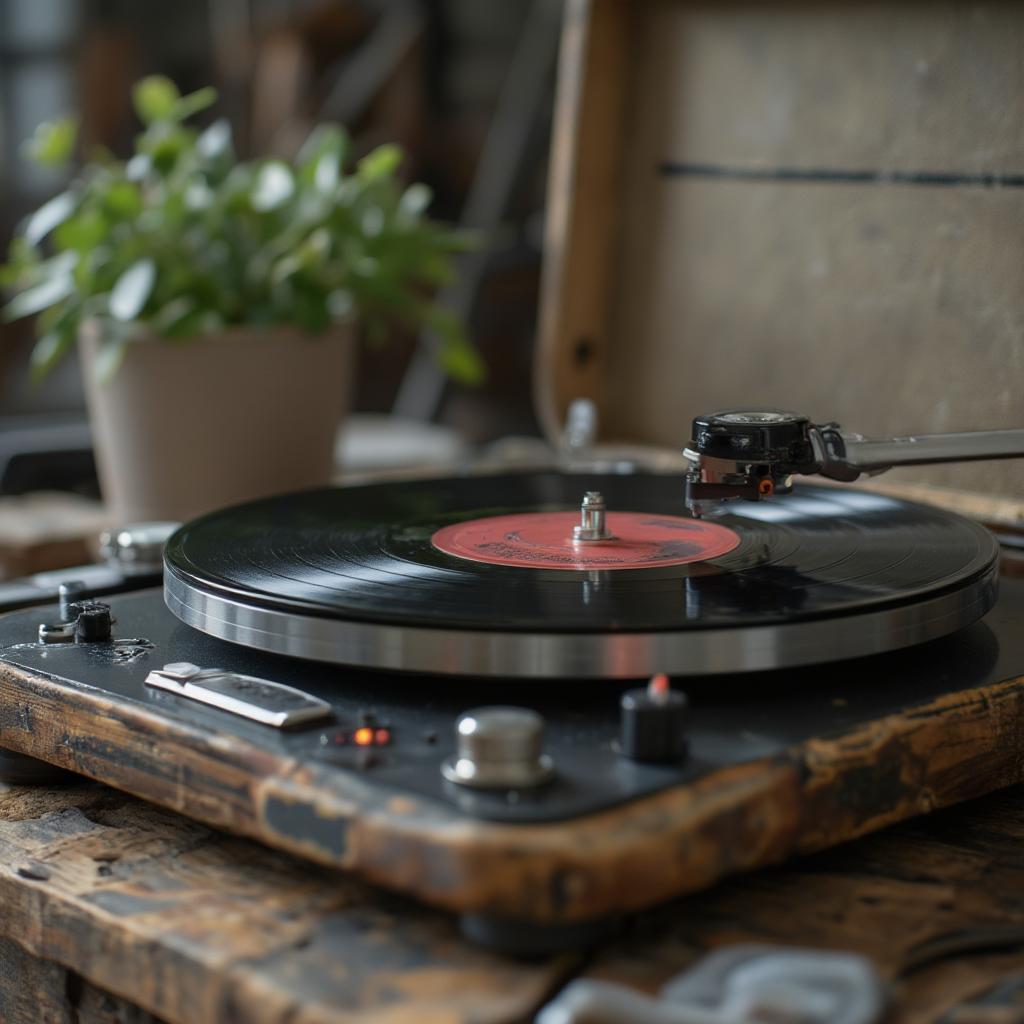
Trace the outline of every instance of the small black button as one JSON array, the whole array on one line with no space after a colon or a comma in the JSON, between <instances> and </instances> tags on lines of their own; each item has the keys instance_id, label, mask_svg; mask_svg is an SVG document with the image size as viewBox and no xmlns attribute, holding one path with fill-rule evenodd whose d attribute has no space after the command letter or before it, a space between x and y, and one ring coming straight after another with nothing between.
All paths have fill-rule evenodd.
<instances>
[{"instance_id":1,"label":"small black button","mask_svg":"<svg viewBox=\"0 0 1024 1024\"><path fill-rule=\"evenodd\" d=\"M110 639L112 622L110 608L104 604L96 602L81 605L76 622L76 630L75 637L76 641L85 643L106 641Z\"/></svg>"},{"instance_id":2,"label":"small black button","mask_svg":"<svg viewBox=\"0 0 1024 1024\"><path fill-rule=\"evenodd\" d=\"M688 717L688 700L683 692L671 689L666 676L654 676L648 687L630 690L623 694L620 701L620 752L635 761L662 763L680 761L687 753L686 729Z\"/></svg>"}]
</instances>

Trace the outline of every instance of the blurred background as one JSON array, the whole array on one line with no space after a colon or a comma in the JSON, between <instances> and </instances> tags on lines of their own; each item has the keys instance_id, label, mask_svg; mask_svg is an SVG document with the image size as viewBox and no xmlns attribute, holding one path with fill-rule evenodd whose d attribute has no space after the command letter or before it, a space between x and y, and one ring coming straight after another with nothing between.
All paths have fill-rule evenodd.
<instances>
[{"instance_id":1,"label":"blurred background","mask_svg":"<svg viewBox=\"0 0 1024 1024\"><path fill-rule=\"evenodd\" d=\"M123 158L140 128L129 99L132 84L145 74L162 73L187 92L212 83L220 93L217 106L199 116L200 125L225 116L231 121L239 157L273 154L291 158L316 122L333 120L349 126L358 156L384 141L397 141L405 151L402 178L426 182L434 190L432 216L478 229L484 245L461 258L460 281L444 295L444 302L464 317L489 369L482 388L466 388L444 381L429 358L416 358L417 337L399 332L386 347L363 347L354 395L355 411L377 429L381 413L434 422L453 433L435 432L441 452L454 436L473 445L511 434L537 435L530 397L530 365L537 306L546 165L561 3L557 0L525 2L461 0L178 0L172 4L140 4L122 0L0 0L0 243L5 251L15 225L63 185L59 172L43 171L21 159L18 148L40 122L73 112L80 119L79 157L103 144ZM68 359L38 387L27 376L33 324L0 324L0 496L55 489L97 496L78 364Z\"/></svg>"},{"instance_id":2,"label":"blurred background","mask_svg":"<svg viewBox=\"0 0 1024 1024\"><path fill-rule=\"evenodd\" d=\"M1024 319L1020 299L1024 140L1019 113L1024 22L1014 1L807 4L593 2L569 7L556 166L559 201L550 208L550 302L541 372L533 372L556 69L565 0L180 0L170 5L111 0L0 0L0 247L64 183L59 172L25 163L19 149L41 123L70 112L80 120L76 159L87 160L102 146L124 159L140 132L130 93L143 75L166 75L186 93L212 84L220 99L197 116L200 127L228 119L238 158L294 157L315 124L334 121L348 126L357 158L390 141L404 150L401 179L431 187L430 216L475 233L479 247L456 256L456 278L435 296L468 331L488 370L483 385L468 388L443 377L430 353L438 337L399 329L385 346L361 345L350 416L335 452L347 475L550 462L534 409L534 385L552 438L575 398L592 398L600 407L599 442L642 444L675 458L694 414L728 406L787 407L882 436L1021 425ZM104 522L79 366L67 359L38 387L28 377L33 324L0 324L0 576L83 556L50 550L63 534L94 537ZM893 481L1018 498L1024 485L1021 463L977 463L892 472ZM191 476L207 445L173 440L150 465L163 478L175 458ZM268 442L229 445L227 462L260 462L280 439L272 422ZM332 224L328 236L346 268L359 267ZM191 519L196 509L113 519ZM176 223L164 252L180 254ZM234 294L194 271L209 291ZM594 432L565 430L561 444ZM323 408L300 393L300 409Z\"/></svg>"}]
</instances>

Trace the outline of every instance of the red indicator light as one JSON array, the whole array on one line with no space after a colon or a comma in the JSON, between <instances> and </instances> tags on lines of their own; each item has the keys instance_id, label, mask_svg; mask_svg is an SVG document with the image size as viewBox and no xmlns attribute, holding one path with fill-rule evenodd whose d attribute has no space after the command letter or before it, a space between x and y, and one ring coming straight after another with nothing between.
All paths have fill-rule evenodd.
<instances>
[{"instance_id":1,"label":"red indicator light","mask_svg":"<svg viewBox=\"0 0 1024 1024\"><path fill-rule=\"evenodd\" d=\"M376 745L388 745L391 740L391 735L390 730L383 728L379 728L375 730L374 737L374 741Z\"/></svg>"},{"instance_id":2,"label":"red indicator light","mask_svg":"<svg viewBox=\"0 0 1024 1024\"><path fill-rule=\"evenodd\" d=\"M667 695L670 689L670 680L666 674L660 673L651 677L648 688L651 697Z\"/></svg>"},{"instance_id":3,"label":"red indicator light","mask_svg":"<svg viewBox=\"0 0 1024 1024\"><path fill-rule=\"evenodd\" d=\"M364 726L357 729L353 735L353 741L360 746L368 746L374 744L374 730L369 727Z\"/></svg>"}]
</instances>

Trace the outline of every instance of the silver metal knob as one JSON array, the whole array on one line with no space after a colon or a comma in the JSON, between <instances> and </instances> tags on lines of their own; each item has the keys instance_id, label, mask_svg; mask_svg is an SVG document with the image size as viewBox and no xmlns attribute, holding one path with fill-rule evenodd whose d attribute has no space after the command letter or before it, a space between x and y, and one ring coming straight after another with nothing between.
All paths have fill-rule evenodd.
<instances>
[{"instance_id":1,"label":"silver metal knob","mask_svg":"<svg viewBox=\"0 0 1024 1024\"><path fill-rule=\"evenodd\" d=\"M85 597L88 588L85 582L81 580L68 580L60 584L58 590L59 607L62 622L68 622L76 618L75 610L73 604Z\"/></svg>"},{"instance_id":2,"label":"silver metal knob","mask_svg":"<svg viewBox=\"0 0 1024 1024\"><path fill-rule=\"evenodd\" d=\"M162 567L164 548L167 540L181 524L173 522L152 522L128 525L118 530L104 532L100 538L100 555L109 565L121 571L125 576L158 574Z\"/></svg>"},{"instance_id":3,"label":"silver metal knob","mask_svg":"<svg viewBox=\"0 0 1024 1024\"><path fill-rule=\"evenodd\" d=\"M573 540L585 542L599 541L613 539L607 528L606 521L606 504L603 495L596 491L589 491L584 494L581 504L581 523L573 528Z\"/></svg>"},{"instance_id":4,"label":"silver metal knob","mask_svg":"<svg viewBox=\"0 0 1024 1024\"><path fill-rule=\"evenodd\" d=\"M484 789L519 789L537 786L548 780L553 772L553 762L543 752L544 721L541 715L529 709L507 706L488 706L471 710L459 717L456 726L456 755L443 764L442 773L449 781L466 786Z\"/></svg>"}]
</instances>

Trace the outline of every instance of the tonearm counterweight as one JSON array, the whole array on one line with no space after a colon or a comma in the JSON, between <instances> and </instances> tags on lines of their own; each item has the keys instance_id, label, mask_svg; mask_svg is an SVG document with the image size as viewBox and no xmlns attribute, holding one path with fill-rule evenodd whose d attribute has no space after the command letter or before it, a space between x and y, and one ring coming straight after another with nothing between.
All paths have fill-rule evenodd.
<instances>
[{"instance_id":1,"label":"tonearm counterweight","mask_svg":"<svg viewBox=\"0 0 1024 1024\"><path fill-rule=\"evenodd\" d=\"M686 505L695 516L721 501L736 498L755 500L791 490L794 475L817 475L849 483L862 475L874 475L896 466L1024 457L1024 428L921 435L874 440L843 430L837 423L815 424L806 416L779 410L735 410L697 417L693 422L692 440L683 453L691 466L686 475Z\"/></svg>"}]
</instances>

